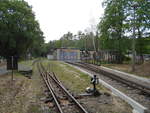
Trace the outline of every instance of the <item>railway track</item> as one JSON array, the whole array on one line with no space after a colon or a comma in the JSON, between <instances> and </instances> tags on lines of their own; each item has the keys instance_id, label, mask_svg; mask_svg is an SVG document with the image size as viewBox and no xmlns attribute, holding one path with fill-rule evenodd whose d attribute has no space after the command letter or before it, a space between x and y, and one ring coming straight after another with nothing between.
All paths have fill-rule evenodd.
<instances>
[{"instance_id":1,"label":"railway track","mask_svg":"<svg viewBox=\"0 0 150 113\"><path fill-rule=\"evenodd\" d=\"M103 70L101 70L95 66L93 66L89 64L85 63L80 63L82 62L78 63L68 62L67 63L77 66L93 73L94 74L100 75L99 76L100 78L109 84L117 89L118 89L123 92L128 96L132 98L143 105L149 109L150 109L150 86L146 86L146 85L139 82L134 81L129 79L129 78L127 79L123 78L120 76L118 76L114 74L107 72Z\"/></svg>"},{"instance_id":2,"label":"railway track","mask_svg":"<svg viewBox=\"0 0 150 113\"><path fill-rule=\"evenodd\" d=\"M84 107L75 99L76 98L72 96L62 84L55 75L55 73L51 73L46 70L40 62L38 65L38 67L39 71L48 89L50 93L53 98L53 101L57 109L56 113L57 112L62 113L88 113L88 111L86 111Z\"/></svg>"}]
</instances>

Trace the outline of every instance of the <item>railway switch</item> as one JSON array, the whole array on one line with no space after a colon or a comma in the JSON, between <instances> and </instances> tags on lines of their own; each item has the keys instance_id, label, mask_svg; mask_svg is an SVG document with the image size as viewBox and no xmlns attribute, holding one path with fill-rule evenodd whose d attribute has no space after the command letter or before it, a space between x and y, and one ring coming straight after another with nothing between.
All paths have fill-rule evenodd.
<instances>
[{"instance_id":1,"label":"railway switch","mask_svg":"<svg viewBox=\"0 0 150 113\"><path fill-rule=\"evenodd\" d=\"M96 96L100 95L99 91L96 89L96 85L100 82L99 81L96 75L94 75L91 79L91 84L93 84L93 90L92 88L91 93L95 96Z\"/></svg>"}]
</instances>

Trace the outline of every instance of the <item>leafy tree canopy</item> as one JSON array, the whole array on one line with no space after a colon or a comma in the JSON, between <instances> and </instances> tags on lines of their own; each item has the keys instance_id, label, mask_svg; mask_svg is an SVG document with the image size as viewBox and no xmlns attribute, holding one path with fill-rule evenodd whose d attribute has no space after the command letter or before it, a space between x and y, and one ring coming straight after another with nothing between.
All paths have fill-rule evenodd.
<instances>
[{"instance_id":1,"label":"leafy tree canopy","mask_svg":"<svg viewBox=\"0 0 150 113\"><path fill-rule=\"evenodd\" d=\"M39 25L38 21L35 20L35 15L32 10L32 7L28 5L28 3L23 0L2 0L4 1L0 1L0 56L4 56L5 57L13 55L17 55L19 56L24 54L28 52L34 45L38 46L43 43L44 43L44 40L43 33L40 28Z\"/></svg>"}]
</instances>

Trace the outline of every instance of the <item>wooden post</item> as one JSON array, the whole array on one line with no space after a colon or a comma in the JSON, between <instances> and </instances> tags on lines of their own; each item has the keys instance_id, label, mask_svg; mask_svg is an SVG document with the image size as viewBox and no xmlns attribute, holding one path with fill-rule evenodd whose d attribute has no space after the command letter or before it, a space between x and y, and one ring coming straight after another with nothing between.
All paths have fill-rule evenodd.
<instances>
[{"instance_id":1,"label":"wooden post","mask_svg":"<svg viewBox=\"0 0 150 113\"><path fill-rule=\"evenodd\" d=\"M13 59L14 59L12 55L11 57L12 67L12 85L13 83L13 66L14 68Z\"/></svg>"}]
</instances>

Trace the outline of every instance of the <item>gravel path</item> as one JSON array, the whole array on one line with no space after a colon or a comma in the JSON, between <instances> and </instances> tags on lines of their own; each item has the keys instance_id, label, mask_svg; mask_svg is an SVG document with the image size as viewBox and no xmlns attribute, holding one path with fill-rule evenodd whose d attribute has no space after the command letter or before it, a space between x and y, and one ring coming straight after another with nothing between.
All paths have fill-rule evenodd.
<instances>
[{"instance_id":1,"label":"gravel path","mask_svg":"<svg viewBox=\"0 0 150 113\"><path fill-rule=\"evenodd\" d=\"M142 82L143 84L150 85L150 78L141 77L133 74L131 74L117 70L109 68L102 66L97 66L92 64L88 64L86 65L91 65L92 67L99 68L101 70L103 70L114 74L123 78L127 78L125 79L129 78L131 80L132 78L133 81Z\"/></svg>"},{"instance_id":2,"label":"gravel path","mask_svg":"<svg viewBox=\"0 0 150 113\"><path fill-rule=\"evenodd\" d=\"M106 67L100 66L102 67L97 67L102 69L105 70L106 70L110 72L110 71L114 73L119 74L121 76L125 76L135 79L145 82L149 83L150 85L150 79L148 78L140 77L136 75L127 73L113 69L111 69Z\"/></svg>"}]
</instances>

